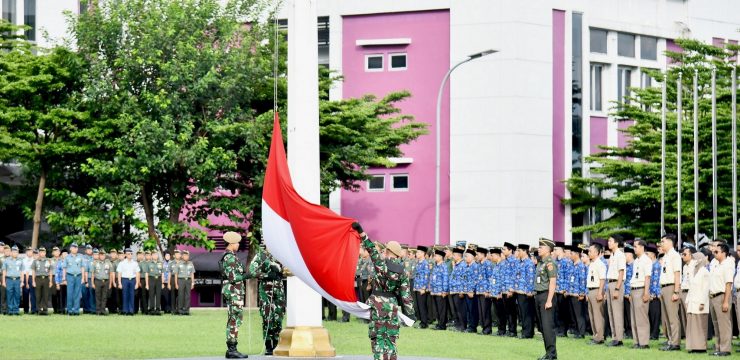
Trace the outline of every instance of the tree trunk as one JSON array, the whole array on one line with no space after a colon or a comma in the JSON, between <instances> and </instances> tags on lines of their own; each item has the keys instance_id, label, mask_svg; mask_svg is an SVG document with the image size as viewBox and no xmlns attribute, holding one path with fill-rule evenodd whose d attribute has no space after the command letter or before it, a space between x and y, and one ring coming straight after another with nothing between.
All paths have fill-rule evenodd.
<instances>
[{"instance_id":1,"label":"tree trunk","mask_svg":"<svg viewBox=\"0 0 740 360\"><path fill-rule=\"evenodd\" d=\"M40 175L37 196L35 206L33 221L33 228L31 246L33 248L37 248L40 230L42 212L45 186L47 174L46 175L46 170L42 168Z\"/></svg>"},{"instance_id":2,"label":"tree trunk","mask_svg":"<svg viewBox=\"0 0 740 360\"><path fill-rule=\"evenodd\" d=\"M142 205L144 209L148 230L149 238L155 240L160 251L162 250L160 239L156 232L154 222L154 218L151 198L147 190L146 185L142 185L141 189L142 193L141 197L142 199Z\"/></svg>"}]
</instances>

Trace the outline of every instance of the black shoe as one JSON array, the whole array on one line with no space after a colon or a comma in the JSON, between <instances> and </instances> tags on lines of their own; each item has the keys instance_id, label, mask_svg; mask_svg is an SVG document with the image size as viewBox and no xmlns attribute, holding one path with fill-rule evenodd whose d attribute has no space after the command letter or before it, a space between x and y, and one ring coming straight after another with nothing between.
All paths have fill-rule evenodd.
<instances>
[{"instance_id":1,"label":"black shoe","mask_svg":"<svg viewBox=\"0 0 740 360\"><path fill-rule=\"evenodd\" d=\"M467 329L463 331L466 333L477 333L477 331L473 329Z\"/></svg>"},{"instance_id":2,"label":"black shoe","mask_svg":"<svg viewBox=\"0 0 740 360\"><path fill-rule=\"evenodd\" d=\"M659 349L662 351L680 351L680 346L676 345L667 345Z\"/></svg>"},{"instance_id":3,"label":"black shoe","mask_svg":"<svg viewBox=\"0 0 740 360\"><path fill-rule=\"evenodd\" d=\"M574 338L577 339L583 339L586 337L583 335L574 335Z\"/></svg>"},{"instance_id":4,"label":"black shoe","mask_svg":"<svg viewBox=\"0 0 740 360\"><path fill-rule=\"evenodd\" d=\"M233 343L227 342L227 350L225 356L225 358L230 359L241 359L248 358L248 356L241 353L237 351L237 343L235 342Z\"/></svg>"},{"instance_id":5,"label":"black shoe","mask_svg":"<svg viewBox=\"0 0 740 360\"><path fill-rule=\"evenodd\" d=\"M613 347L623 346L621 345L623 345L622 341L612 340L614 341L612 341L605 346Z\"/></svg>"},{"instance_id":6,"label":"black shoe","mask_svg":"<svg viewBox=\"0 0 740 360\"><path fill-rule=\"evenodd\" d=\"M265 343L265 355L268 356L273 356L275 347L277 346L277 343L276 343L271 340L266 340Z\"/></svg>"},{"instance_id":7,"label":"black shoe","mask_svg":"<svg viewBox=\"0 0 740 360\"><path fill-rule=\"evenodd\" d=\"M480 334L485 335L491 335L492 333L492 331L490 330L485 330Z\"/></svg>"},{"instance_id":8,"label":"black shoe","mask_svg":"<svg viewBox=\"0 0 740 360\"><path fill-rule=\"evenodd\" d=\"M515 337L513 338L517 337L517 334L514 332L510 332L505 336L510 337Z\"/></svg>"},{"instance_id":9,"label":"black shoe","mask_svg":"<svg viewBox=\"0 0 740 360\"><path fill-rule=\"evenodd\" d=\"M711 354L713 356L730 356L731 354L731 352L722 352L718 351Z\"/></svg>"},{"instance_id":10,"label":"black shoe","mask_svg":"<svg viewBox=\"0 0 740 360\"><path fill-rule=\"evenodd\" d=\"M421 323L419 327L421 329L427 329L428 327L428 325L424 323Z\"/></svg>"},{"instance_id":11,"label":"black shoe","mask_svg":"<svg viewBox=\"0 0 740 360\"><path fill-rule=\"evenodd\" d=\"M704 350L694 349L696 350L688 350L688 353L705 353L708 351Z\"/></svg>"},{"instance_id":12,"label":"black shoe","mask_svg":"<svg viewBox=\"0 0 740 360\"><path fill-rule=\"evenodd\" d=\"M544 355L537 360L556 360L557 358L557 356Z\"/></svg>"},{"instance_id":13,"label":"black shoe","mask_svg":"<svg viewBox=\"0 0 740 360\"><path fill-rule=\"evenodd\" d=\"M506 333L504 332L498 332L497 331L496 336L500 336L501 337L506 336Z\"/></svg>"}]
</instances>

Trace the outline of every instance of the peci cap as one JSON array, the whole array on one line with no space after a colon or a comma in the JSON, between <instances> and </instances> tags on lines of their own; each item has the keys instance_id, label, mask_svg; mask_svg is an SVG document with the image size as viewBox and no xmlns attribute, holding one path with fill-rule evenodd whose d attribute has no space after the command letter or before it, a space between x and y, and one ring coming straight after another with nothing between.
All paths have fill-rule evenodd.
<instances>
[{"instance_id":1,"label":"peci cap","mask_svg":"<svg viewBox=\"0 0 740 360\"><path fill-rule=\"evenodd\" d=\"M476 250L476 252L481 253L485 255L489 254L488 253L488 249L484 247L478 247Z\"/></svg>"},{"instance_id":2,"label":"peci cap","mask_svg":"<svg viewBox=\"0 0 740 360\"><path fill-rule=\"evenodd\" d=\"M558 247L565 250L566 248L565 242L561 241L556 241L555 240L554 245L552 248ZM543 238L539 239L542 240L542 239Z\"/></svg>"},{"instance_id":3,"label":"peci cap","mask_svg":"<svg viewBox=\"0 0 740 360\"><path fill-rule=\"evenodd\" d=\"M517 247L517 249L525 251L529 251L530 247L528 244L519 244Z\"/></svg>"},{"instance_id":4,"label":"peci cap","mask_svg":"<svg viewBox=\"0 0 740 360\"><path fill-rule=\"evenodd\" d=\"M437 249L434 251L435 255L439 255L443 257L445 256L445 251L442 249Z\"/></svg>"},{"instance_id":5,"label":"peci cap","mask_svg":"<svg viewBox=\"0 0 740 360\"><path fill-rule=\"evenodd\" d=\"M223 238L225 242L230 244L239 243L242 239L241 235L235 232L231 231L224 233Z\"/></svg>"},{"instance_id":6,"label":"peci cap","mask_svg":"<svg viewBox=\"0 0 740 360\"><path fill-rule=\"evenodd\" d=\"M424 253L428 252L429 248L426 246L420 245L418 246L417 246L416 250L419 251L424 252Z\"/></svg>"},{"instance_id":7,"label":"peci cap","mask_svg":"<svg viewBox=\"0 0 740 360\"><path fill-rule=\"evenodd\" d=\"M645 248L646 251L651 252L656 255L658 254L658 250L656 246L653 244L648 244Z\"/></svg>"},{"instance_id":8,"label":"peci cap","mask_svg":"<svg viewBox=\"0 0 740 360\"><path fill-rule=\"evenodd\" d=\"M512 251L516 249L516 246L511 243L507 242L505 242L503 246L506 248L507 248Z\"/></svg>"},{"instance_id":9,"label":"peci cap","mask_svg":"<svg viewBox=\"0 0 740 360\"><path fill-rule=\"evenodd\" d=\"M466 251L465 249L465 254L470 254L474 256L476 255L476 251L472 249L467 249Z\"/></svg>"},{"instance_id":10,"label":"peci cap","mask_svg":"<svg viewBox=\"0 0 740 360\"><path fill-rule=\"evenodd\" d=\"M498 255L502 254L502 250L499 248L492 248L490 251L490 253L495 254L500 254Z\"/></svg>"},{"instance_id":11,"label":"peci cap","mask_svg":"<svg viewBox=\"0 0 740 360\"><path fill-rule=\"evenodd\" d=\"M452 250L454 255L454 253L460 254L464 254L464 249L457 247L456 247Z\"/></svg>"}]
</instances>

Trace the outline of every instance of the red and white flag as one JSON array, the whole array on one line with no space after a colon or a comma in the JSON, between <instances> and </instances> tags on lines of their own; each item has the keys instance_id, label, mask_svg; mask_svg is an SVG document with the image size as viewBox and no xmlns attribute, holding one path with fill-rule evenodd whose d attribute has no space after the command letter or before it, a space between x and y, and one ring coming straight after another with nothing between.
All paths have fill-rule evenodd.
<instances>
[{"instance_id":1,"label":"red and white flag","mask_svg":"<svg viewBox=\"0 0 740 360\"><path fill-rule=\"evenodd\" d=\"M359 235L351 226L355 219L340 216L325 207L311 203L302 198L293 187L286 156L278 114L276 112L270 150L264 183L262 198L262 229L265 243L270 253L296 276L325 298L340 308L359 317L369 318L369 306L357 300L354 284L360 244Z\"/></svg>"}]
</instances>

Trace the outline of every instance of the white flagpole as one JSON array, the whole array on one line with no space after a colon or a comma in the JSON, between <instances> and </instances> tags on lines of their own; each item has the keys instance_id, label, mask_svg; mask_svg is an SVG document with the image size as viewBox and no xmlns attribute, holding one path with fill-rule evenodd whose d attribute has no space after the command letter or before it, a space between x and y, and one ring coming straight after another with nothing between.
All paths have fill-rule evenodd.
<instances>
[{"instance_id":1,"label":"white flagpole","mask_svg":"<svg viewBox=\"0 0 740 360\"><path fill-rule=\"evenodd\" d=\"M713 67L711 74L711 111L712 133L712 174L713 182L712 186L713 192L712 191L713 211L713 239L718 239L717 199L717 137L716 130L717 132L716 115L716 69Z\"/></svg>"},{"instance_id":2,"label":"white flagpole","mask_svg":"<svg viewBox=\"0 0 740 360\"><path fill-rule=\"evenodd\" d=\"M681 248L682 239L681 235L682 219L681 207L682 203L682 185L681 181L682 175L682 103L682 73L679 73L677 84L677 106L676 110L677 126L677 232L678 248Z\"/></svg>"},{"instance_id":3,"label":"white flagpole","mask_svg":"<svg viewBox=\"0 0 740 360\"><path fill-rule=\"evenodd\" d=\"M732 133L732 190L733 234L733 240L734 248L737 249L738 237L738 231L737 224L738 220L737 207L737 140L736 95L736 67L733 67L731 75L732 77L731 83L732 117L731 115L732 123L731 129Z\"/></svg>"},{"instance_id":4,"label":"white flagpole","mask_svg":"<svg viewBox=\"0 0 740 360\"><path fill-rule=\"evenodd\" d=\"M661 119L662 123L661 134L662 138L661 143L661 193L660 216L660 236L665 235L665 184L666 162L666 100L667 80L667 76L665 73L664 75L662 91L661 114Z\"/></svg>"},{"instance_id":5,"label":"white flagpole","mask_svg":"<svg viewBox=\"0 0 740 360\"><path fill-rule=\"evenodd\" d=\"M695 227L694 232L694 242L698 241L699 229L699 142L698 119L698 104L699 100L698 95L698 69L695 68L693 80L693 98L694 102L693 113L693 124L694 160L694 223Z\"/></svg>"}]
</instances>

